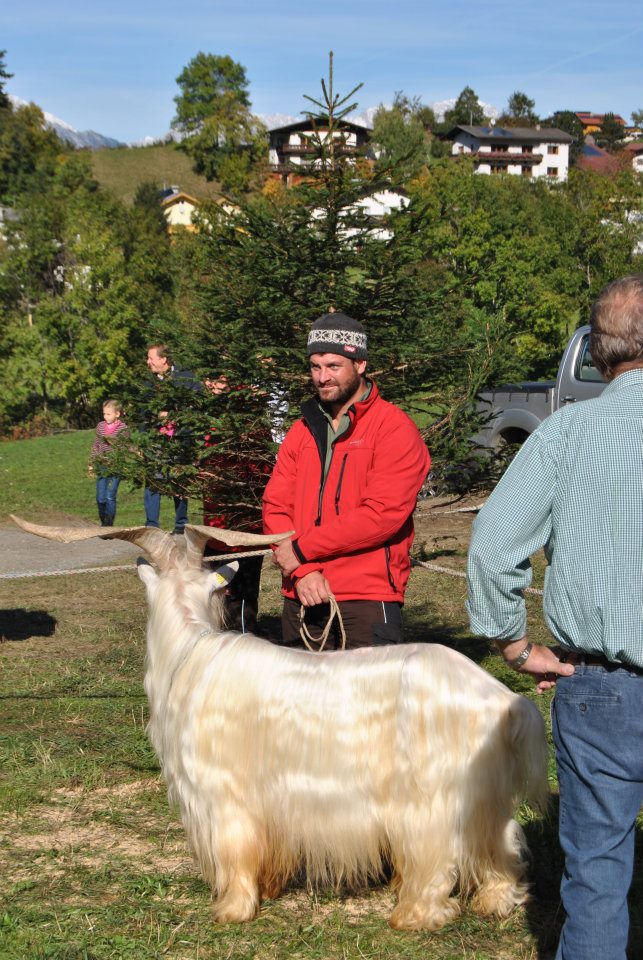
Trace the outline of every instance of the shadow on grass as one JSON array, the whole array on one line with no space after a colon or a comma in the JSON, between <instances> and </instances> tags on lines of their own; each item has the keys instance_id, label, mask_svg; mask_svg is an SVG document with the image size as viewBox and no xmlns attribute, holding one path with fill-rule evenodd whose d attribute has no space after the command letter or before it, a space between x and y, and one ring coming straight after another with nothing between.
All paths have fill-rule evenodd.
<instances>
[{"instance_id":1,"label":"shadow on grass","mask_svg":"<svg viewBox=\"0 0 643 960\"><path fill-rule=\"evenodd\" d=\"M414 604L405 609L404 618L404 637L406 643L430 643L441 644L451 648L465 655L470 659L479 664L485 659L494 648L491 641L473 637L465 627L448 625L440 622L435 608L429 600L419 604Z\"/></svg>"},{"instance_id":2,"label":"shadow on grass","mask_svg":"<svg viewBox=\"0 0 643 960\"><path fill-rule=\"evenodd\" d=\"M54 635L57 622L50 614L42 610L30 611L22 608L0 610L0 639L4 641L24 641L34 637L49 637Z\"/></svg>"}]
</instances>

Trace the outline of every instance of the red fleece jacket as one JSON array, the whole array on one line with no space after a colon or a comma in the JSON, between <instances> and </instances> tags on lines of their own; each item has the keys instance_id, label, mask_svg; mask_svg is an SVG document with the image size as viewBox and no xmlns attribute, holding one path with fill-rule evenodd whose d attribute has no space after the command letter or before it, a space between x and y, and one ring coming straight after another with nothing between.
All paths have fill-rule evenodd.
<instances>
[{"instance_id":1,"label":"red fleece jacket","mask_svg":"<svg viewBox=\"0 0 643 960\"><path fill-rule=\"evenodd\" d=\"M351 426L334 444L328 475L322 489L322 477L327 438L327 423L315 399L302 406L303 418L293 425L280 448L276 464L263 496L264 532L277 533L294 529L293 546L302 563L291 577L283 578L283 595L296 599L294 582L314 570L323 571L337 600L374 600L403 602L410 571L410 549L414 536L412 516L418 493L430 467L430 455L414 423L399 408L381 398L374 383L368 399L355 403L349 412Z\"/></svg>"}]
</instances>

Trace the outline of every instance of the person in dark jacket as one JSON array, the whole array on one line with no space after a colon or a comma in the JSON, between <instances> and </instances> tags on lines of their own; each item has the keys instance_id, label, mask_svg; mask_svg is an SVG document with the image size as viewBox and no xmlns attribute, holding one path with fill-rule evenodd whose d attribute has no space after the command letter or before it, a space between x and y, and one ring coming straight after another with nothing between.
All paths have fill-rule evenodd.
<instances>
[{"instance_id":1,"label":"person in dark jacket","mask_svg":"<svg viewBox=\"0 0 643 960\"><path fill-rule=\"evenodd\" d=\"M402 607L410 570L410 549L414 534L412 518L418 494L430 467L430 455L414 423L400 409L382 398L374 382L366 377L367 335L361 323L342 313L327 313L314 322L308 337L311 376L317 396L303 404L301 417L286 434L262 501L265 533L294 532L291 538L282 541L274 548L274 561L282 571L284 603L282 626L284 643L297 644L300 634L300 608L304 606L306 623L318 628L328 620L331 594L339 603L349 648L402 641ZM338 630L334 630L335 646L339 641Z\"/></svg>"},{"instance_id":2,"label":"person in dark jacket","mask_svg":"<svg viewBox=\"0 0 643 960\"><path fill-rule=\"evenodd\" d=\"M165 344L153 344L147 350L147 366L153 376L160 381L167 379L176 382L177 386L197 392L203 387L192 372L175 367L171 359L169 349ZM159 528L161 493L147 485L144 490L145 526ZM174 534L182 535L188 519L188 499L177 494L173 498L175 507ZM174 425L167 420L167 411L159 411L158 418L162 425L158 433L171 437L174 433Z\"/></svg>"}]
</instances>

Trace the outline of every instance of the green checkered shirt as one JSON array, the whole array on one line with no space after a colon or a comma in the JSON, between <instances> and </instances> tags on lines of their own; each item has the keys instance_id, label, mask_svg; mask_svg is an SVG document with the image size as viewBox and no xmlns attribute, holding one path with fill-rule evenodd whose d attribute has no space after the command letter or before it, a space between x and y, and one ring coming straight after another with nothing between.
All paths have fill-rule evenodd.
<instances>
[{"instance_id":1,"label":"green checkered shirt","mask_svg":"<svg viewBox=\"0 0 643 960\"><path fill-rule=\"evenodd\" d=\"M643 667L643 368L622 373L595 399L569 405L549 417L525 443L475 521L468 563L469 598L467 605L473 633L502 640L518 639L526 634L526 617L523 591L531 582L530 556L544 545L549 565L545 575L544 614L549 629L560 645Z\"/></svg>"}]
</instances>

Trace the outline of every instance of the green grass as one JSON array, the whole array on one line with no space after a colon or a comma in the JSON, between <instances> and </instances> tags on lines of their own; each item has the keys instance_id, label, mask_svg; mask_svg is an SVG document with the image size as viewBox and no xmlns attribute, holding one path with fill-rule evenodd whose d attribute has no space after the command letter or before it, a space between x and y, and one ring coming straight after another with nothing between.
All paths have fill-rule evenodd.
<instances>
[{"instance_id":1,"label":"green grass","mask_svg":"<svg viewBox=\"0 0 643 960\"><path fill-rule=\"evenodd\" d=\"M95 481L88 478L87 468L94 430L71 432L25 440L0 442L0 483L3 493L0 505L0 522L6 522L9 514L14 513L36 522L62 515L75 516L94 521L98 519L95 498ZM134 525L145 521L142 489L131 489L129 484L122 482L119 488L117 500L117 522L122 525ZM171 530L173 524L173 503L168 497L161 500L161 526ZM195 503L194 519L198 522L202 520Z\"/></svg>"},{"instance_id":2,"label":"green grass","mask_svg":"<svg viewBox=\"0 0 643 960\"><path fill-rule=\"evenodd\" d=\"M188 156L171 144L164 144L145 147L127 147L92 151L93 174L101 186L126 203L131 204L137 189L143 182L153 182L163 186L177 185L181 191L189 194L198 199L204 199L216 196L220 184L209 181L193 172L191 161Z\"/></svg>"}]
</instances>

